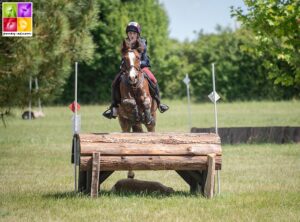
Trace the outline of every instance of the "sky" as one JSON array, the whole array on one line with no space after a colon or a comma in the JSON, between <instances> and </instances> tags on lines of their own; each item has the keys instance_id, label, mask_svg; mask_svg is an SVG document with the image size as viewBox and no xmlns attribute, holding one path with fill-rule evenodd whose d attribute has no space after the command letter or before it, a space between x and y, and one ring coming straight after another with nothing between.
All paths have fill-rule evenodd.
<instances>
[{"instance_id":1,"label":"sky","mask_svg":"<svg viewBox=\"0 0 300 222\"><path fill-rule=\"evenodd\" d=\"M159 2L163 4L168 14L170 23L169 26L170 37L175 38L181 41L187 39L192 40L196 38L197 36L194 31L198 32L202 29L204 33L214 33L217 25L218 24L222 26L228 26L233 29L239 25L230 15L230 6L239 7L239 6L245 9L245 4L244 6L243 0L159 0Z\"/></svg>"}]
</instances>

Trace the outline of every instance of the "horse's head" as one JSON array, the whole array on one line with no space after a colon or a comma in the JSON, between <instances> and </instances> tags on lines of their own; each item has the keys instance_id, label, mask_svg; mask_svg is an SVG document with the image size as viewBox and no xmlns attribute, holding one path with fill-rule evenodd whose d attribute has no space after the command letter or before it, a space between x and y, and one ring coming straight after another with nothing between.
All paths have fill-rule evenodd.
<instances>
[{"instance_id":1,"label":"horse's head","mask_svg":"<svg viewBox=\"0 0 300 222\"><path fill-rule=\"evenodd\" d=\"M140 51L139 47L134 47L134 49L131 48L128 42L129 41L124 40L123 44L122 53L123 60L124 62L125 74L128 79L128 82L133 85L137 83L140 72Z\"/></svg>"}]
</instances>

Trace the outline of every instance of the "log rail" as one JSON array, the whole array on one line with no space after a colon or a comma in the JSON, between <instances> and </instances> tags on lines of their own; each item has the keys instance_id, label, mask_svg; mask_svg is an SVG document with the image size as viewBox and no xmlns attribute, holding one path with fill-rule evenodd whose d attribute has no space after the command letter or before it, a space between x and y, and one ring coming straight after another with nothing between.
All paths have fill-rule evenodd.
<instances>
[{"instance_id":1,"label":"log rail","mask_svg":"<svg viewBox=\"0 0 300 222\"><path fill-rule=\"evenodd\" d=\"M189 184L191 192L200 192L210 199L213 195L215 170L220 170L222 163L222 152L220 139L216 134L210 133L94 133L90 134L79 134L79 143L77 143L77 150L79 150L80 156L78 189L82 191L90 192L92 196L97 196L100 185L106 179L116 170L174 170Z\"/></svg>"}]
</instances>

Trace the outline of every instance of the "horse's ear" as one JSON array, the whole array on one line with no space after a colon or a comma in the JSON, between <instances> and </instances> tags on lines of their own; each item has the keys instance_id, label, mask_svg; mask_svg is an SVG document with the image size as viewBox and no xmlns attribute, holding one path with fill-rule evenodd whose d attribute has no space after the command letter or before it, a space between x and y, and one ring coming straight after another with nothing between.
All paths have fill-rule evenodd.
<instances>
[{"instance_id":1,"label":"horse's ear","mask_svg":"<svg viewBox=\"0 0 300 222\"><path fill-rule=\"evenodd\" d=\"M122 45L122 50L121 48L122 53L124 53L128 51L130 47L129 46L129 42L125 39L124 38Z\"/></svg>"}]
</instances>

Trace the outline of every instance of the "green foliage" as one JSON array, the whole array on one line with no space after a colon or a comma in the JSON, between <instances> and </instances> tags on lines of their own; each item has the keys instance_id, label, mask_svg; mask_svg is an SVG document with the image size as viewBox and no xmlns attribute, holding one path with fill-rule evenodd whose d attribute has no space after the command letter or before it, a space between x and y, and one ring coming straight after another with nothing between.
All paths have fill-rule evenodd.
<instances>
[{"instance_id":1,"label":"green foliage","mask_svg":"<svg viewBox=\"0 0 300 222\"><path fill-rule=\"evenodd\" d=\"M91 0L81 0L74 3L67 1L54 0L52 1L41 0L37 1L33 1L34 8L33 15L33 37L27 38L0 38L0 105L1 109L8 109L13 105L25 106L28 102L29 91L28 84L30 77L37 77L39 81L40 89L39 95L45 100L50 101L61 94L63 85L70 72L73 61L90 61L92 57L95 47L90 34L90 30L95 26L98 9L97 1ZM37 95L33 94L33 97Z\"/></svg>"},{"instance_id":2,"label":"green foliage","mask_svg":"<svg viewBox=\"0 0 300 222\"><path fill-rule=\"evenodd\" d=\"M232 8L232 15L236 17L241 21L243 25L254 31L256 38L259 42L256 53L264 59L264 65L269 73L269 77L274 80L274 84L280 84L287 87L293 87L298 98L300 94L300 39L300 2L297 0L280 1L276 0L262 0L256 1L244 0L245 3L248 8L245 13L240 7L236 9Z\"/></svg>"},{"instance_id":3,"label":"green foliage","mask_svg":"<svg viewBox=\"0 0 300 222\"><path fill-rule=\"evenodd\" d=\"M217 34L204 34L200 31L197 39L193 41L180 42L168 37L168 18L165 10L158 0L136 0L132 1L116 0L92 0L66 1L55 0L51 1L41 0L34 0L34 33L32 38L0 38L0 113L13 106L26 106L28 102L28 79L38 77L40 89L39 95L46 102L70 103L74 98L74 62L79 61L78 100L82 103L102 103L110 101L111 83L118 72L121 59L120 50L122 39L126 37L125 28L129 21L138 21L142 27L142 36L148 40L148 53L151 58L151 69L157 78L160 86L162 97L173 99L186 97L186 89L182 80L187 72L191 79L191 96L198 101L207 101L207 96L212 90L211 63L216 63L217 89L223 100L231 101L236 100L254 100L269 99L274 100L299 98L300 88L299 39L299 2L294 0L288 1L263 0L255 1L244 1L249 8L246 14L240 9L232 9L232 13L247 27L234 31L227 28L217 27ZM32 98L36 97L38 93L33 92Z\"/></svg>"},{"instance_id":4,"label":"green foliage","mask_svg":"<svg viewBox=\"0 0 300 222\"><path fill-rule=\"evenodd\" d=\"M175 42L167 56L166 77L164 84L169 86L165 91L166 95L172 98L181 97L186 95L184 83L182 81L184 77L185 73L189 73L191 81L191 92L192 96L195 100L202 101L208 100L207 96L212 90L212 69L211 64L215 62L215 67L217 91L221 96L223 100L231 101L235 100L288 99L292 97L294 92L293 89L288 90L278 86L274 86L272 82L265 77L266 70L263 65L264 60L252 54L251 49L255 48L257 43L254 39L253 34L245 29L241 29L234 32L227 28L217 27L218 34L204 34L200 32L198 37L195 41L181 43Z\"/></svg>"},{"instance_id":5,"label":"green foliage","mask_svg":"<svg viewBox=\"0 0 300 222\"><path fill-rule=\"evenodd\" d=\"M163 90L163 96L173 99L180 98L186 96L185 84L183 82L186 73L190 73L191 69L196 65L189 61L186 55L186 51L184 49L185 44L181 43L176 40L171 40L169 43L166 58L163 64L162 71L163 75L161 80L160 85Z\"/></svg>"}]
</instances>

